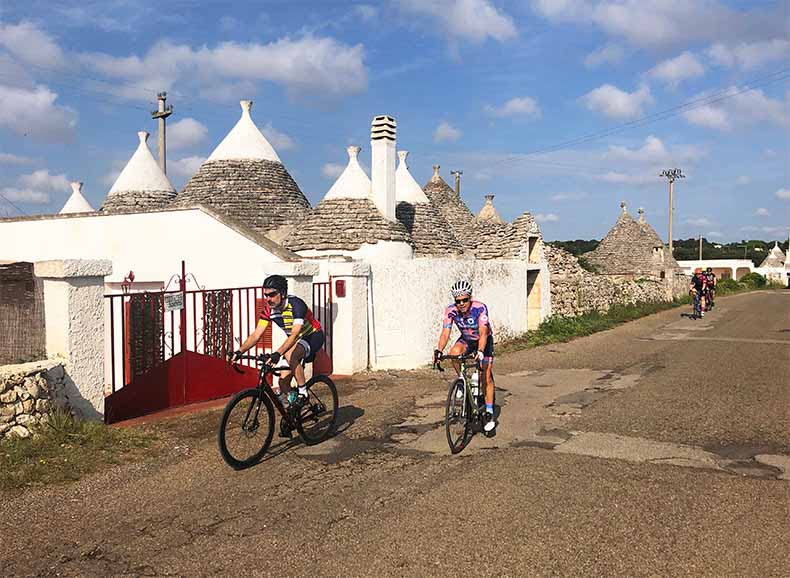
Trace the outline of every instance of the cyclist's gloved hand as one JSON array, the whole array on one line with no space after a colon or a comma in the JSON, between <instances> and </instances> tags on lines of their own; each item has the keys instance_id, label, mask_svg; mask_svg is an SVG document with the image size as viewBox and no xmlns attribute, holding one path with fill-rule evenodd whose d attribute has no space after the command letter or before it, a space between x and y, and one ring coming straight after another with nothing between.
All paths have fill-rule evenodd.
<instances>
[{"instance_id":1,"label":"cyclist's gloved hand","mask_svg":"<svg viewBox=\"0 0 790 578\"><path fill-rule=\"evenodd\" d=\"M271 365L275 365L279 362L281 358L281 354L276 351L272 353L270 357L270 361Z\"/></svg>"},{"instance_id":2,"label":"cyclist's gloved hand","mask_svg":"<svg viewBox=\"0 0 790 578\"><path fill-rule=\"evenodd\" d=\"M438 362L442 359L443 353L441 350L437 349L434 352L434 363Z\"/></svg>"},{"instance_id":3,"label":"cyclist's gloved hand","mask_svg":"<svg viewBox=\"0 0 790 578\"><path fill-rule=\"evenodd\" d=\"M481 351L477 351L475 358L478 363L483 361L484 357L484 353Z\"/></svg>"},{"instance_id":4,"label":"cyclist's gloved hand","mask_svg":"<svg viewBox=\"0 0 790 578\"><path fill-rule=\"evenodd\" d=\"M237 350L233 352L229 356L232 362L237 362L240 358L242 354L241 350Z\"/></svg>"}]
</instances>

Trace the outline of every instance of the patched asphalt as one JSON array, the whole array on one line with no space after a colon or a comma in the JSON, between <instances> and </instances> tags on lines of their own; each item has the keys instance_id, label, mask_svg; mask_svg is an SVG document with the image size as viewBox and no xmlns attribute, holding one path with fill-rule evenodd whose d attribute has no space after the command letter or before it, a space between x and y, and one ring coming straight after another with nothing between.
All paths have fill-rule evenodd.
<instances>
[{"instance_id":1,"label":"patched asphalt","mask_svg":"<svg viewBox=\"0 0 790 578\"><path fill-rule=\"evenodd\" d=\"M499 419L496 438L476 436L461 455L449 456L442 425L447 376L428 371L367 373L341 383L341 432L333 439L314 447L277 440L264 462L238 473L222 463L214 442L219 409L151 425L163 441L160 455L140 463L121 466L67 485L0 495L0 573L15 576L239 576L446 576L470 573L485 576L580 575L600 576L709 575L790 576L787 541L790 530L790 385L790 294L767 292L720 299L716 310L699 323L670 310L588 338L512 354L496 359Z\"/></svg>"}]
</instances>

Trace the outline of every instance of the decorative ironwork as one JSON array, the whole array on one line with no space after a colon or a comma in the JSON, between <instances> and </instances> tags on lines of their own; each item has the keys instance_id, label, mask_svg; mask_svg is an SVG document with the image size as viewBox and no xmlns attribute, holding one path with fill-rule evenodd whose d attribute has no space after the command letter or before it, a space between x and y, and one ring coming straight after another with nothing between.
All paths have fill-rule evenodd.
<instances>
[{"instance_id":1,"label":"decorative ironwork","mask_svg":"<svg viewBox=\"0 0 790 578\"><path fill-rule=\"evenodd\" d=\"M203 317L204 351L206 355L223 358L233 351L232 306L232 292L229 290L203 291Z\"/></svg>"},{"instance_id":2,"label":"decorative ironwork","mask_svg":"<svg viewBox=\"0 0 790 578\"><path fill-rule=\"evenodd\" d=\"M163 295L159 293L138 293L129 295L128 308L128 358L130 377L135 377L161 364L164 360L164 310Z\"/></svg>"}]
</instances>

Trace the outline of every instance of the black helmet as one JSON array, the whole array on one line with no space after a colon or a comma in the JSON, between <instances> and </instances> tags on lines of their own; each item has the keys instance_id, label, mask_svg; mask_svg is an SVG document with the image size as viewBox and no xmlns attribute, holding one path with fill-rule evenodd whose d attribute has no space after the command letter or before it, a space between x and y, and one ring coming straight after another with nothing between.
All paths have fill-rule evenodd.
<instances>
[{"instance_id":1,"label":"black helmet","mask_svg":"<svg viewBox=\"0 0 790 578\"><path fill-rule=\"evenodd\" d=\"M713 271L712 267L708 267L707 270L708 273L712 273Z\"/></svg>"},{"instance_id":2,"label":"black helmet","mask_svg":"<svg viewBox=\"0 0 790 578\"><path fill-rule=\"evenodd\" d=\"M264 279L262 287L265 289L274 289L278 291L281 295L286 296L287 294L287 282L286 278L280 275L271 275Z\"/></svg>"}]
</instances>

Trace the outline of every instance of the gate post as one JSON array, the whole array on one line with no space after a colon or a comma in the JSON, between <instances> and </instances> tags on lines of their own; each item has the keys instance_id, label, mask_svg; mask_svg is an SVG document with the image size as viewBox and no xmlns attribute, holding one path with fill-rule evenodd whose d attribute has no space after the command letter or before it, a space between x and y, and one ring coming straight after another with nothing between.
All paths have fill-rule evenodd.
<instances>
[{"instance_id":1,"label":"gate post","mask_svg":"<svg viewBox=\"0 0 790 578\"><path fill-rule=\"evenodd\" d=\"M332 286L333 299L331 316L332 320L333 343L332 348L334 374L349 375L368 368L368 285L370 273L370 264L363 262L328 262L328 270ZM335 289L338 281L345 283L345 295L341 297Z\"/></svg>"},{"instance_id":2,"label":"gate post","mask_svg":"<svg viewBox=\"0 0 790 578\"><path fill-rule=\"evenodd\" d=\"M180 344L181 352L184 353L187 348L187 316L186 305L187 301L186 296L186 280L185 261L182 260L181 265L181 275L179 281L179 289L182 295L182 302L183 306L180 311Z\"/></svg>"}]
</instances>

